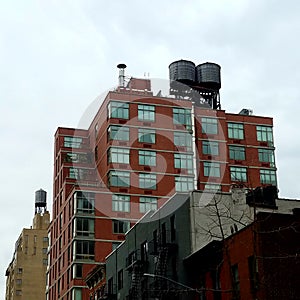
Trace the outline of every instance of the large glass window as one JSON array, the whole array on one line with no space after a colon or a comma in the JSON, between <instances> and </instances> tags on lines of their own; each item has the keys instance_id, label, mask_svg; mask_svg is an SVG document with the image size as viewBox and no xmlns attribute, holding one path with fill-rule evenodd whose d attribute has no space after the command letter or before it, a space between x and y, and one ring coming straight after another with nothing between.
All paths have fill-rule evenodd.
<instances>
[{"instance_id":1,"label":"large glass window","mask_svg":"<svg viewBox=\"0 0 300 300\"><path fill-rule=\"evenodd\" d=\"M231 181L246 182L247 182L247 169L244 167L230 167L230 171Z\"/></svg>"},{"instance_id":2,"label":"large glass window","mask_svg":"<svg viewBox=\"0 0 300 300\"><path fill-rule=\"evenodd\" d=\"M204 117L201 118L202 129L202 133L209 134L218 134L218 119L214 118Z\"/></svg>"},{"instance_id":3,"label":"large glass window","mask_svg":"<svg viewBox=\"0 0 300 300\"><path fill-rule=\"evenodd\" d=\"M203 162L204 172L204 176L216 177L220 177L220 164L215 162Z\"/></svg>"},{"instance_id":4,"label":"large glass window","mask_svg":"<svg viewBox=\"0 0 300 300\"><path fill-rule=\"evenodd\" d=\"M125 187L129 187L130 185L130 172L124 171L117 171L113 170L109 172L109 184L110 186Z\"/></svg>"},{"instance_id":5,"label":"large glass window","mask_svg":"<svg viewBox=\"0 0 300 300\"><path fill-rule=\"evenodd\" d=\"M183 169L187 169L191 171L193 170L193 159L192 155L188 154L176 153L174 153L174 164L175 168Z\"/></svg>"},{"instance_id":6,"label":"large glass window","mask_svg":"<svg viewBox=\"0 0 300 300\"><path fill-rule=\"evenodd\" d=\"M155 130L151 129L141 128L139 129L138 130L138 141L144 143L155 143Z\"/></svg>"},{"instance_id":7,"label":"large glass window","mask_svg":"<svg viewBox=\"0 0 300 300\"><path fill-rule=\"evenodd\" d=\"M69 152L71 153L66 153L64 159L65 162L82 163L90 163L91 161L91 156L87 153L75 153Z\"/></svg>"},{"instance_id":8,"label":"large glass window","mask_svg":"<svg viewBox=\"0 0 300 300\"><path fill-rule=\"evenodd\" d=\"M83 139L81 137L65 136L64 139L64 147L76 148L80 148L82 144Z\"/></svg>"},{"instance_id":9,"label":"large glass window","mask_svg":"<svg viewBox=\"0 0 300 300\"><path fill-rule=\"evenodd\" d=\"M77 236L94 236L94 219L90 218L75 218L74 222L75 226L75 231Z\"/></svg>"},{"instance_id":10,"label":"large glass window","mask_svg":"<svg viewBox=\"0 0 300 300\"><path fill-rule=\"evenodd\" d=\"M108 154L109 156L109 162L112 163L118 163L129 164L129 158L130 150L125 148L111 147L109 150Z\"/></svg>"},{"instance_id":11,"label":"large glass window","mask_svg":"<svg viewBox=\"0 0 300 300\"><path fill-rule=\"evenodd\" d=\"M272 127L268 126L264 126L258 125L256 126L257 134L257 140L263 142L268 142L269 146L272 146L273 144L273 134Z\"/></svg>"},{"instance_id":12,"label":"large glass window","mask_svg":"<svg viewBox=\"0 0 300 300\"><path fill-rule=\"evenodd\" d=\"M188 148L187 149L187 150L191 150L192 148L192 138L191 134L190 134L186 132L174 132L174 142L175 146L184 147Z\"/></svg>"},{"instance_id":13,"label":"large glass window","mask_svg":"<svg viewBox=\"0 0 300 300\"><path fill-rule=\"evenodd\" d=\"M185 192L193 190L194 188L193 178L191 177L176 176L175 179L175 190L178 192Z\"/></svg>"},{"instance_id":14,"label":"large glass window","mask_svg":"<svg viewBox=\"0 0 300 300\"><path fill-rule=\"evenodd\" d=\"M228 137L234 139L244 139L244 124L240 123L228 123Z\"/></svg>"},{"instance_id":15,"label":"large glass window","mask_svg":"<svg viewBox=\"0 0 300 300\"><path fill-rule=\"evenodd\" d=\"M215 155L215 156L219 155L219 144L218 142L210 141L202 141L202 150L203 154L208 155Z\"/></svg>"},{"instance_id":16,"label":"large glass window","mask_svg":"<svg viewBox=\"0 0 300 300\"><path fill-rule=\"evenodd\" d=\"M110 140L116 140L125 141L129 141L129 127L124 126L111 125L108 129L108 136Z\"/></svg>"},{"instance_id":17,"label":"large glass window","mask_svg":"<svg viewBox=\"0 0 300 300\"><path fill-rule=\"evenodd\" d=\"M186 128L186 129L190 130L191 128L192 123L191 120L191 111L190 109L180 108L173 108L173 121L175 125L178 124L184 125Z\"/></svg>"},{"instance_id":18,"label":"large glass window","mask_svg":"<svg viewBox=\"0 0 300 300\"><path fill-rule=\"evenodd\" d=\"M89 172L89 170L88 169L76 168L70 167L69 170L69 178L80 180L87 180Z\"/></svg>"},{"instance_id":19,"label":"large glass window","mask_svg":"<svg viewBox=\"0 0 300 300\"><path fill-rule=\"evenodd\" d=\"M154 151L143 150L139 150L139 164L142 165L152 166L156 166L156 152Z\"/></svg>"},{"instance_id":20,"label":"large glass window","mask_svg":"<svg viewBox=\"0 0 300 300\"><path fill-rule=\"evenodd\" d=\"M89 214L93 214L94 212L94 208L95 194L91 192L84 192L78 191L74 193L75 211L76 213Z\"/></svg>"},{"instance_id":21,"label":"large glass window","mask_svg":"<svg viewBox=\"0 0 300 300\"><path fill-rule=\"evenodd\" d=\"M130 228L130 223L129 221L117 220L113 220L113 233L122 234L126 233Z\"/></svg>"},{"instance_id":22,"label":"large glass window","mask_svg":"<svg viewBox=\"0 0 300 300\"><path fill-rule=\"evenodd\" d=\"M157 198L153 197L140 197L139 200L139 205L140 211L141 213L145 213L150 210L156 210L157 208Z\"/></svg>"},{"instance_id":23,"label":"large glass window","mask_svg":"<svg viewBox=\"0 0 300 300\"><path fill-rule=\"evenodd\" d=\"M270 163L271 168L272 167L276 166L275 165L274 151L271 149L258 149L259 159L260 162L263 162Z\"/></svg>"},{"instance_id":24,"label":"large glass window","mask_svg":"<svg viewBox=\"0 0 300 300\"><path fill-rule=\"evenodd\" d=\"M276 174L275 170L262 169L261 171L260 169L260 181L262 184L266 184L277 185Z\"/></svg>"},{"instance_id":25,"label":"large glass window","mask_svg":"<svg viewBox=\"0 0 300 300\"><path fill-rule=\"evenodd\" d=\"M239 146L229 146L229 155L230 159L239 160L245 160L245 147Z\"/></svg>"},{"instance_id":26,"label":"large glass window","mask_svg":"<svg viewBox=\"0 0 300 300\"><path fill-rule=\"evenodd\" d=\"M108 112L109 118L128 119L129 117L129 104L127 103L115 101L111 101L108 106Z\"/></svg>"},{"instance_id":27,"label":"large glass window","mask_svg":"<svg viewBox=\"0 0 300 300\"><path fill-rule=\"evenodd\" d=\"M139 176L139 187L143 189L156 189L156 174L144 173L140 173Z\"/></svg>"},{"instance_id":28,"label":"large glass window","mask_svg":"<svg viewBox=\"0 0 300 300\"><path fill-rule=\"evenodd\" d=\"M74 240L74 245L73 250L74 248L75 259L81 259L94 260L94 247L95 243L94 241L84 240L76 240L75 242Z\"/></svg>"},{"instance_id":29,"label":"large glass window","mask_svg":"<svg viewBox=\"0 0 300 300\"><path fill-rule=\"evenodd\" d=\"M114 194L113 196L112 194L112 210L114 211L129 212L130 210L130 196L126 195L118 195Z\"/></svg>"},{"instance_id":30,"label":"large glass window","mask_svg":"<svg viewBox=\"0 0 300 300\"><path fill-rule=\"evenodd\" d=\"M143 121L155 121L155 106L151 105L144 105L140 104L139 106L138 104L138 120Z\"/></svg>"}]
</instances>

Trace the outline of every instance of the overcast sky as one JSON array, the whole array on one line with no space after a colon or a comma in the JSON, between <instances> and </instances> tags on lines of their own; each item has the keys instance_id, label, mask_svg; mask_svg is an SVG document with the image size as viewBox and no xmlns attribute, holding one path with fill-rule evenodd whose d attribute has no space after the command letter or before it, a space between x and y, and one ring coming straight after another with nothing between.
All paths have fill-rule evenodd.
<instances>
[{"instance_id":1,"label":"overcast sky","mask_svg":"<svg viewBox=\"0 0 300 300\"><path fill-rule=\"evenodd\" d=\"M168 79L168 65L174 60L189 59L197 64L210 61L220 64L222 69L221 105L226 111L237 113L243 108L252 108L255 114L273 117L280 196L287 198L300 198L298 175L300 161L298 156L300 119L298 110L300 106L300 65L299 38L300 34L299 1L259 0L212 0L208 1L174 0L151 0L105 1L101 0L13 1L0 0L0 108L1 172L0 176L2 188L0 276L0 298L4 300L5 288L5 271L12 257L15 242L23 227L30 227L34 211L34 192L40 188L47 190L49 205L51 209L53 162L53 136L58 126L76 127L85 110L94 99L105 90L117 84L117 63L127 63L126 75L143 77L145 72L154 78Z\"/></svg>"}]
</instances>

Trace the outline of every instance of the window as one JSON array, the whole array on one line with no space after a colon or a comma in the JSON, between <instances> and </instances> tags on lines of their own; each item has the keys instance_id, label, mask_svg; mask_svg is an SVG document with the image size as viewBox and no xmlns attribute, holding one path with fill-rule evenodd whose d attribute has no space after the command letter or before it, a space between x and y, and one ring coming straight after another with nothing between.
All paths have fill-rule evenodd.
<instances>
[{"instance_id":1,"label":"window","mask_svg":"<svg viewBox=\"0 0 300 300\"><path fill-rule=\"evenodd\" d=\"M42 248L42 252L43 254L47 254L47 248Z\"/></svg>"},{"instance_id":2,"label":"window","mask_svg":"<svg viewBox=\"0 0 300 300\"><path fill-rule=\"evenodd\" d=\"M82 278L82 264L74 264L73 267L73 278Z\"/></svg>"},{"instance_id":3,"label":"window","mask_svg":"<svg viewBox=\"0 0 300 300\"><path fill-rule=\"evenodd\" d=\"M218 134L218 120L216 118L212 118L204 117L202 119L201 117L202 127L202 133L209 134Z\"/></svg>"},{"instance_id":4,"label":"window","mask_svg":"<svg viewBox=\"0 0 300 300\"><path fill-rule=\"evenodd\" d=\"M138 141L142 143L155 143L155 130L151 129L139 128L138 131Z\"/></svg>"},{"instance_id":5,"label":"window","mask_svg":"<svg viewBox=\"0 0 300 300\"><path fill-rule=\"evenodd\" d=\"M82 144L83 139L79 137L65 136L64 139L64 147L76 148L80 148Z\"/></svg>"},{"instance_id":6,"label":"window","mask_svg":"<svg viewBox=\"0 0 300 300\"><path fill-rule=\"evenodd\" d=\"M108 106L108 112L109 118L128 119L129 117L129 105L128 103L113 101L111 101Z\"/></svg>"},{"instance_id":7,"label":"window","mask_svg":"<svg viewBox=\"0 0 300 300\"><path fill-rule=\"evenodd\" d=\"M111 163L118 163L129 164L129 159L130 149L119 148L115 147L111 147L109 150L108 154L109 158L108 161Z\"/></svg>"},{"instance_id":8,"label":"window","mask_svg":"<svg viewBox=\"0 0 300 300\"><path fill-rule=\"evenodd\" d=\"M94 241L80 240L76 240L78 241L74 241L74 248L75 259L81 259L94 260Z\"/></svg>"},{"instance_id":9,"label":"window","mask_svg":"<svg viewBox=\"0 0 300 300\"><path fill-rule=\"evenodd\" d=\"M230 171L231 181L247 182L247 169L244 167L230 167Z\"/></svg>"},{"instance_id":10,"label":"window","mask_svg":"<svg viewBox=\"0 0 300 300\"><path fill-rule=\"evenodd\" d=\"M268 142L269 147L270 146L273 146L273 136L272 127L268 126L262 126L258 125L256 126L257 136L257 140L263 142Z\"/></svg>"},{"instance_id":11,"label":"window","mask_svg":"<svg viewBox=\"0 0 300 300\"><path fill-rule=\"evenodd\" d=\"M172 215L170 218L170 230L171 230L170 232L171 242L175 241L176 237L176 228L175 219L175 215Z\"/></svg>"},{"instance_id":12,"label":"window","mask_svg":"<svg viewBox=\"0 0 300 300\"><path fill-rule=\"evenodd\" d=\"M43 242L48 243L48 237L43 237Z\"/></svg>"},{"instance_id":13,"label":"window","mask_svg":"<svg viewBox=\"0 0 300 300\"><path fill-rule=\"evenodd\" d=\"M244 139L244 125L240 123L228 123L228 137L234 139Z\"/></svg>"},{"instance_id":14,"label":"window","mask_svg":"<svg viewBox=\"0 0 300 300\"><path fill-rule=\"evenodd\" d=\"M113 277L111 277L110 279L109 277L108 284L108 295L112 295L114 292L113 281Z\"/></svg>"},{"instance_id":15,"label":"window","mask_svg":"<svg viewBox=\"0 0 300 300\"><path fill-rule=\"evenodd\" d=\"M145 213L150 210L156 210L157 208L157 198L153 197L140 197L139 200L139 205L140 211L141 213Z\"/></svg>"},{"instance_id":16,"label":"window","mask_svg":"<svg viewBox=\"0 0 300 300\"><path fill-rule=\"evenodd\" d=\"M43 259L43 265L46 265L44 266L48 265L48 259Z\"/></svg>"},{"instance_id":17,"label":"window","mask_svg":"<svg viewBox=\"0 0 300 300\"><path fill-rule=\"evenodd\" d=\"M186 132L174 132L174 144L177 146L182 147L186 147L188 151L189 150L192 150L192 138L191 134L190 134Z\"/></svg>"},{"instance_id":18,"label":"window","mask_svg":"<svg viewBox=\"0 0 300 300\"><path fill-rule=\"evenodd\" d=\"M156 189L156 174L142 173L140 173L139 176L139 187L143 189Z\"/></svg>"},{"instance_id":19,"label":"window","mask_svg":"<svg viewBox=\"0 0 300 300\"><path fill-rule=\"evenodd\" d=\"M71 153L66 153L64 159L65 162L82 163L90 163L91 161L91 157L86 153L73 153L69 152Z\"/></svg>"},{"instance_id":20,"label":"window","mask_svg":"<svg viewBox=\"0 0 300 300\"><path fill-rule=\"evenodd\" d=\"M74 193L75 211L76 213L89 214L94 214L94 208L95 194L90 192L86 192L78 191Z\"/></svg>"},{"instance_id":21,"label":"window","mask_svg":"<svg viewBox=\"0 0 300 300\"><path fill-rule=\"evenodd\" d=\"M129 212L130 210L130 196L126 195L114 195L116 194L112 195L112 210L114 211Z\"/></svg>"},{"instance_id":22,"label":"window","mask_svg":"<svg viewBox=\"0 0 300 300\"><path fill-rule=\"evenodd\" d=\"M72 289L72 298L70 299L77 300L82 300L82 289L80 288L76 288Z\"/></svg>"},{"instance_id":23,"label":"window","mask_svg":"<svg viewBox=\"0 0 300 300\"><path fill-rule=\"evenodd\" d=\"M75 218L74 222L75 226L75 231L77 236L94 236L94 219L90 218Z\"/></svg>"},{"instance_id":24,"label":"window","mask_svg":"<svg viewBox=\"0 0 300 300\"><path fill-rule=\"evenodd\" d=\"M205 190L213 192L216 192L221 191L221 186L218 184L207 183L206 185L205 183Z\"/></svg>"},{"instance_id":25,"label":"window","mask_svg":"<svg viewBox=\"0 0 300 300\"><path fill-rule=\"evenodd\" d=\"M80 180L86 180L88 176L89 172L89 170L87 169L76 168L70 167L69 170L69 178Z\"/></svg>"},{"instance_id":26,"label":"window","mask_svg":"<svg viewBox=\"0 0 300 300\"><path fill-rule=\"evenodd\" d=\"M119 271L118 274L118 290L122 289L123 287L123 269Z\"/></svg>"},{"instance_id":27,"label":"window","mask_svg":"<svg viewBox=\"0 0 300 300\"><path fill-rule=\"evenodd\" d=\"M121 126L111 125L108 129L108 138L111 140L128 141L129 141L129 128L125 126Z\"/></svg>"},{"instance_id":28,"label":"window","mask_svg":"<svg viewBox=\"0 0 300 300\"><path fill-rule=\"evenodd\" d=\"M270 164L271 167L275 167L274 151L271 149L258 149L259 159L260 163L261 162L271 163Z\"/></svg>"},{"instance_id":29,"label":"window","mask_svg":"<svg viewBox=\"0 0 300 300\"><path fill-rule=\"evenodd\" d=\"M148 259L148 242L146 241L142 243L141 246L141 260L143 261L147 261Z\"/></svg>"},{"instance_id":30,"label":"window","mask_svg":"<svg viewBox=\"0 0 300 300\"><path fill-rule=\"evenodd\" d=\"M22 274L23 273L23 269L22 268L18 268L17 272L18 274Z\"/></svg>"},{"instance_id":31,"label":"window","mask_svg":"<svg viewBox=\"0 0 300 300\"><path fill-rule=\"evenodd\" d=\"M239 278L238 265L236 264L231 267L232 280L233 284L233 299L239 299L240 295L240 283Z\"/></svg>"},{"instance_id":32,"label":"window","mask_svg":"<svg viewBox=\"0 0 300 300\"><path fill-rule=\"evenodd\" d=\"M139 106L138 104L138 120L143 121L155 121L155 106L151 105L144 105L140 104Z\"/></svg>"},{"instance_id":33,"label":"window","mask_svg":"<svg viewBox=\"0 0 300 300\"><path fill-rule=\"evenodd\" d=\"M276 174L277 173L273 170L272 170L262 169L264 170L260 170L260 181L262 184L266 184L277 185Z\"/></svg>"},{"instance_id":34,"label":"window","mask_svg":"<svg viewBox=\"0 0 300 300\"><path fill-rule=\"evenodd\" d=\"M130 223L129 221L113 220L113 233L122 234L126 233L130 228Z\"/></svg>"},{"instance_id":35,"label":"window","mask_svg":"<svg viewBox=\"0 0 300 300\"><path fill-rule=\"evenodd\" d=\"M16 279L16 283L17 285L21 285L22 283L22 279Z\"/></svg>"},{"instance_id":36,"label":"window","mask_svg":"<svg viewBox=\"0 0 300 300\"><path fill-rule=\"evenodd\" d=\"M22 296L22 290L16 290L16 296Z\"/></svg>"},{"instance_id":37,"label":"window","mask_svg":"<svg viewBox=\"0 0 300 300\"><path fill-rule=\"evenodd\" d=\"M125 187L129 187L130 185L130 172L122 171L114 171L114 170L109 172L109 185L112 186Z\"/></svg>"},{"instance_id":38,"label":"window","mask_svg":"<svg viewBox=\"0 0 300 300\"><path fill-rule=\"evenodd\" d=\"M156 153L155 151L139 150L139 164L141 165L156 166Z\"/></svg>"},{"instance_id":39,"label":"window","mask_svg":"<svg viewBox=\"0 0 300 300\"><path fill-rule=\"evenodd\" d=\"M245 160L245 147L237 146L229 146L229 155L230 159L237 160Z\"/></svg>"},{"instance_id":40,"label":"window","mask_svg":"<svg viewBox=\"0 0 300 300\"><path fill-rule=\"evenodd\" d=\"M203 154L208 155L215 155L215 156L219 155L219 144L218 142L208 141L202 141L202 150Z\"/></svg>"},{"instance_id":41,"label":"window","mask_svg":"<svg viewBox=\"0 0 300 300\"><path fill-rule=\"evenodd\" d=\"M204 169L204 176L216 177L220 177L220 165L219 163L211 162L205 162L203 163Z\"/></svg>"},{"instance_id":42,"label":"window","mask_svg":"<svg viewBox=\"0 0 300 300\"><path fill-rule=\"evenodd\" d=\"M174 153L174 164L175 168L182 169L187 169L192 172L193 170L193 159L192 155L179 153Z\"/></svg>"},{"instance_id":43,"label":"window","mask_svg":"<svg viewBox=\"0 0 300 300\"><path fill-rule=\"evenodd\" d=\"M251 291L254 291L258 289L258 269L257 262L254 256L249 256L248 259L248 263L249 275Z\"/></svg>"},{"instance_id":44,"label":"window","mask_svg":"<svg viewBox=\"0 0 300 300\"><path fill-rule=\"evenodd\" d=\"M186 128L186 129L190 130L191 128L192 123L191 120L191 111L190 109L178 108L173 108L173 121L175 125L178 124L184 125Z\"/></svg>"},{"instance_id":45,"label":"window","mask_svg":"<svg viewBox=\"0 0 300 300\"><path fill-rule=\"evenodd\" d=\"M193 190L194 188L193 178L191 177L186 177L179 176L175 177L175 190L178 192L185 192Z\"/></svg>"}]
</instances>

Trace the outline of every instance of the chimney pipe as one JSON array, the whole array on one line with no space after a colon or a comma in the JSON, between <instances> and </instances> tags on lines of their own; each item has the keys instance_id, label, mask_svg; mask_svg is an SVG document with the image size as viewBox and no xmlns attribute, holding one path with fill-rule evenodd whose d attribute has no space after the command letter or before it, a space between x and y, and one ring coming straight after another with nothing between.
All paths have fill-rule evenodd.
<instances>
[{"instance_id":1,"label":"chimney pipe","mask_svg":"<svg viewBox=\"0 0 300 300\"><path fill-rule=\"evenodd\" d=\"M120 63L122 64L118 64L117 67L119 70L119 87L125 87L125 72L126 64Z\"/></svg>"}]
</instances>

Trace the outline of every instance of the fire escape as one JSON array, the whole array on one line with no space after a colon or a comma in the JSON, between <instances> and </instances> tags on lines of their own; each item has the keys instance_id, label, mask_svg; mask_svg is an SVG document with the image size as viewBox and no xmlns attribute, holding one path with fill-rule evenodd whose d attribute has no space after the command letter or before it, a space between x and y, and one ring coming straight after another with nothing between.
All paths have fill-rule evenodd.
<instances>
[{"instance_id":1,"label":"fire escape","mask_svg":"<svg viewBox=\"0 0 300 300\"><path fill-rule=\"evenodd\" d=\"M169 299L167 296L167 291L170 291L170 282L168 282L167 278L174 277L175 274L171 274L174 270L170 272L170 268L169 267L171 259L175 257L177 250L178 246L175 241L175 232L171 231L166 231L163 227L158 236L149 242L149 254L154 256L155 265L154 274L155 275L154 280L149 286L149 299L153 298L160 299Z\"/></svg>"},{"instance_id":2,"label":"fire escape","mask_svg":"<svg viewBox=\"0 0 300 300\"><path fill-rule=\"evenodd\" d=\"M147 248L143 249L143 248L139 250L136 250L130 253L126 260L126 270L130 273L131 277L131 284L129 292L129 299L132 300L138 300L143 299L142 297L143 285L143 275L146 270L148 261L147 254ZM147 244L145 244L145 247L147 247Z\"/></svg>"}]
</instances>

